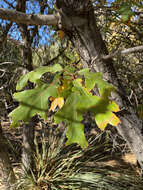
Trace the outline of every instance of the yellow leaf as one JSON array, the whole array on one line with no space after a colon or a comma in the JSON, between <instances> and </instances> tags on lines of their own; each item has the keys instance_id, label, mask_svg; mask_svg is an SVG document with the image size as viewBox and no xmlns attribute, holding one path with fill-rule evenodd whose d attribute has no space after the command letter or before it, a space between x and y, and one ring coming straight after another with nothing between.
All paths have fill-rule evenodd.
<instances>
[{"instance_id":1,"label":"yellow leaf","mask_svg":"<svg viewBox=\"0 0 143 190\"><path fill-rule=\"evenodd\" d=\"M70 84L71 84L71 80L63 80L62 83L62 85L58 87L58 93L60 97L60 93L69 88Z\"/></svg>"},{"instance_id":2,"label":"yellow leaf","mask_svg":"<svg viewBox=\"0 0 143 190\"><path fill-rule=\"evenodd\" d=\"M55 100L55 98L51 96L49 99L51 102Z\"/></svg>"},{"instance_id":3,"label":"yellow leaf","mask_svg":"<svg viewBox=\"0 0 143 190\"><path fill-rule=\"evenodd\" d=\"M63 30L59 30L58 33L59 31L59 37L61 41L64 37L65 35L65 34Z\"/></svg>"},{"instance_id":4,"label":"yellow leaf","mask_svg":"<svg viewBox=\"0 0 143 190\"><path fill-rule=\"evenodd\" d=\"M57 107L62 108L64 104L64 98L63 97L59 97L57 98L56 98L52 101L51 106L49 110L49 111L53 111L54 112Z\"/></svg>"},{"instance_id":5,"label":"yellow leaf","mask_svg":"<svg viewBox=\"0 0 143 190\"><path fill-rule=\"evenodd\" d=\"M58 94L59 94L63 91L65 90L64 86L62 85L58 87Z\"/></svg>"},{"instance_id":6,"label":"yellow leaf","mask_svg":"<svg viewBox=\"0 0 143 190\"><path fill-rule=\"evenodd\" d=\"M112 114L112 117L110 121L109 122L112 126L116 126L121 122L119 118L114 114Z\"/></svg>"},{"instance_id":7,"label":"yellow leaf","mask_svg":"<svg viewBox=\"0 0 143 190\"><path fill-rule=\"evenodd\" d=\"M113 113L109 111L108 112L102 113L97 114L95 117L97 125L101 130L104 130L108 123L112 125L112 126L116 126L120 123L120 119Z\"/></svg>"}]
</instances>

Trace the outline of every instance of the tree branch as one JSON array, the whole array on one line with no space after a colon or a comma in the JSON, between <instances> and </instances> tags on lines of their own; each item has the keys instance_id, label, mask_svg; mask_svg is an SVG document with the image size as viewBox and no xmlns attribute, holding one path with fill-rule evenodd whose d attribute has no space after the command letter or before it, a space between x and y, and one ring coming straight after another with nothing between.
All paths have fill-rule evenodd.
<instances>
[{"instance_id":1,"label":"tree branch","mask_svg":"<svg viewBox=\"0 0 143 190\"><path fill-rule=\"evenodd\" d=\"M125 49L120 51L120 50L115 51L115 52L108 55L102 57L103 60L106 60L116 56L128 54L130 53L143 52L143 45L139 46L138 46L131 48Z\"/></svg>"},{"instance_id":2,"label":"tree branch","mask_svg":"<svg viewBox=\"0 0 143 190\"><path fill-rule=\"evenodd\" d=\"M39 15L41 14L36 15L32 14L26 14L18 11L2 8L0 8L0 18L4 20L8 20L14 22L22 24L31 25L58 25L58 19L59 21L58 15Z\"/></svg>"},{"instance_id":3,"label":"tree branch","mask_svg":"<svg viewBox=\"0 0 143 190\"><path fill-rule=\"evenodd\" d=\"M13 8L14 10L15 8L12 3L11 3L6 0L3 1L8 5L9 5L9 7Z\"/></svg>"}]
</instances>

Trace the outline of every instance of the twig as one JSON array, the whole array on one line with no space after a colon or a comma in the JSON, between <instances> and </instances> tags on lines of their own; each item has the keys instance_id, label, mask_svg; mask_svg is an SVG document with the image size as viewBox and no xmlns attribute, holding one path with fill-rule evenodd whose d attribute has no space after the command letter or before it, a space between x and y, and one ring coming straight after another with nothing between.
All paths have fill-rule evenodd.
<instances>
[{"instance_id":1,"label":"twig","mask_svg":"<svg viewBox=\"0 0 143 190\"><path fill-rule=\"evenodd\" d=\"M11 3L6 0L3 1L11 7L11 8L15 9L15 7L11 4L13 3Z\"/></svg>"},{"instance_id":2,"label":"twig","mask_svg":"<svg viewBox=\"0 0 143 190\"><path fill-rule=\"evenodd\" d=\"M1 64L0 62L0 66L3 65L10 64L14 64L14 62L2 62Z\"/></svg>"},{"instance_id":3,"label":"twig","mask_svg":"<svg viewBox=\"0 0 143 190\"><path fill-rule=\"evenodd\" d=\"M0 75L0 79L1 78L5 75L6 71L4 69L0 69L0 72L4 72Z\"/></svg>"},{"instance_id":4,"label":"twig","mask_svg":"<svg viewBox=\"0 0 143 190\"><path fill-rule=\"evenodd\" d=\"M51 64L61 56L62 56L65 51L67 48L67 47L62 50L62 52L61 50L57 56L50 60L45 64L43 65L46 66L51 65Z\"/></svg>"},{"instance_id":5,"label":"twig","mask_svg":"<svg viewBox=\"0 0 143 190\"><path fill-rule=\"evenodd\" d=\"M116 56L128 54L130 53L143 52L143 45L139 46L138 46L131 48L125 49L120 51L120 50L115 51L115 52L108 55L102 57L103 60L106 60Z\"/></svg>"}]
</instances>

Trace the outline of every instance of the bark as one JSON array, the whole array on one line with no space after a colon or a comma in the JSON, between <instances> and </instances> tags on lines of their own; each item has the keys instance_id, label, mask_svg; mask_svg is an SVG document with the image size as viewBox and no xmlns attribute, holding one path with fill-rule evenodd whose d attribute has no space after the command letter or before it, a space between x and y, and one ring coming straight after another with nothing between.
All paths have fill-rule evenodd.
<instances>
[{"instance_id":1,"label":"bark","mask_svg":"<svg viewBox=\"0 0 143 190\"><path fill-rule=\"evenodd\" d=\"M13 188L13 186L15 182L15 177L12 167L9 157L8 152L8 144L7 140L3 134L2 132L2 128L0 124L0 172L2 180L3 190L12 190Z\"/></svg>"},{"instance_id":2,"label":"bark","mask_svg":"<svg viewBox=\"0 0 143 190\"><path fill-rule=\"evenodd\" d=\"M102 72L104 75L104 79L109 82L115 86L117 90L117 94L112 94L112 99L117 102L120 107L120 111L118 115L121 121L121 123L117 128L118 131L128 143L140 164L143 170L143 144L142 125L142 121L138 117L134 110L129 103L125 95L125 92L117 77L116 73L114 68L112 59L107 59L103 60L102 58L108 54L106 46L102 38L97 26L93 8L88 0L82 1L84 0L79 0L77 3L77 9L75 6L75 2L72 0L62 0L64 1L59 0L61 9L62 10L61 15L61 21L63 30L67 33L78 52L83 64L83 67L89 67L92 71L97 72ZM68 13L66 6L70 12ZM88 4L88 10L86 5ZM79 21L82 20L82 22Z\"/></svg>"},{"instance_id":3,"label":"bark","mask_svg":"<svg viewBox=\"0 0 143 190\"><path fill-rule=\"evenodd\" d=\"M22 175L24 176L30 173L30 170L31 172L34 166L33 160L34 150L35 152L34 143L34 131L36 123L37 123L36 118L37 117L33 117L29 122L28 124L23 125L23 142L22 159Z\"/></svg>"},{"instance_id":4,"label":"bark","mask_svg":"<svg viewBox=\"0 0 143 190\"><path fill-rule=\"evenodd\" d=\"M34 118L32 118L29 122L29 123L23 125L23 143L22 160L22 174L25 175L31 171L33 167L33 159L34 141L34 129L36 124L35 123ZM32 51L30 46L29 43L25 44L26 45L22 47L22 54L23 62L27 69L29 71L33 70L32 63ZM25 35L25 38L22 38L26 41L24 42L28 42L27 40L27 36L23 33L23 37ZM23 30L25 26L20 26L20 30L22 31ZM31 85L29 84L28 88L31 88Z\"/></svg>"},{"instance_id":5,"label":"bark","mask_svg":"<svg viewBox=\"0 0 143 190\"><path fill-rule=\"evenodd\" d=\"M31 25L57 25L58 21L58 15L42 15L26 14L19 11L12 10L8 9L0 8L0 18L4 20L8 20L14 22L22 24Z\"/></svg>"}]
</instances>

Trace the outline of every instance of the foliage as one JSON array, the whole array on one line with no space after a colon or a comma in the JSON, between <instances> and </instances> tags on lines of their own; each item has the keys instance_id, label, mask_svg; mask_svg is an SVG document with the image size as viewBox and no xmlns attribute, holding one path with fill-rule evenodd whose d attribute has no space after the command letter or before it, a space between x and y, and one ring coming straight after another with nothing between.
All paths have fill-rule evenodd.
<instances>
[{"instance_id":1,"label":"foliage","mask_svg":"<svg viewBox=\"0 0 143 190\"><path fill-rule=\"evenodd\" d=\"M52 36L54 42L49 44L50 45L45 45L34 49L33 52L33 63L34 67L37 67L45 65L49 65L59 63L59 64L64 66L70 64L77 65L77 64L80 60L78 54L77 54L75 49L73 49L72 44L67 40L69 39L65 38L62 40L60 40L60 36L55 32Z\"/></svg>"},{"instance_id":2,"label":"foliage","mask_svg":"<svg viewBox=\"0 0 143 190\"><path fill-rule=\"evenodd\" d=\"M120 121L118 117L113 113L119 111L119 107L115 102L110 100L111 91L115 91L114 87L103 80L101 73L95 73L89 72L89 69L84 69L77 71L73 68L68 66L63 69L59 64L57 64L50 67L46 66L41 67L34 70L21 77L17 84L16 90L22 90L26 85L28 81L29 81L35 84L35 89L25 90L14 94L14 98L20 103L18 108L17 108L8 115L12 118L12 122L11 126L18 126L20 121L26 122L35 115L38 114L46 121L49 112L51 111L55 112L54 119L55 123L60 123L64 121L67 125L68 129L66 135L68 139L66 144L77 143L83 148L87 147L88 144L85 138L84 133L84 126L82 123L83 118L83 114L88 111L92 112L95 118L97 124L100 129L104 130L108 123L116 127ZM42 76L47 72L53 74L53 79L49 82L42 80ZM99 92L99 96L93 95L91 91L93 90L95 85L97 86ZM51 102L51 106L49 106L49 102ZM57 106L59 110L56 111Z\"/></svg>"},{"instance_id":3,"label":"foliage","mask_svg":"<svg viewBox=\"0 0 143 190\"><path fill-rule=\"evenodd\" d=\"M97 21L98 19L98 25L102 33L102 35L106 43L109 53L109 54L119 50L119 51L125 49L142 45L143 39L142 22L143 24L142 14L143 8L143 4L142 0L136 0L138 1L130 0L125 1L119 0L115 0L108 4L104 4L103 7L98 8L99 4L97 7L95 6ZM143 73L143 67L142 63L143 59L142 52L137 52L139 53L134 53L126 55L120 55L114 58L114 67L118 76L118 77L127 93L130 102L135 109L138 105L143 103L143 77L142 79ZM99 3L100 4L101 0Z\"/></svg>"},{"instance_id":4,"label":"foliage","mask_svg":"<svg viewBox=\"0 0 143 190\"><path fill-rule=\"evenodd\" d=\"M13 109L14 107L14 105L12 97L12 93L15 93L16 83L18 79L21 75L23 69L21 64L20 49L20 48L9 40L5 41L4 36L6 31L6 27L4 27L0 26L0 103L1 111L0 116L2 116L6 115L8 111Z\"/></svg>"}]
</instances>

